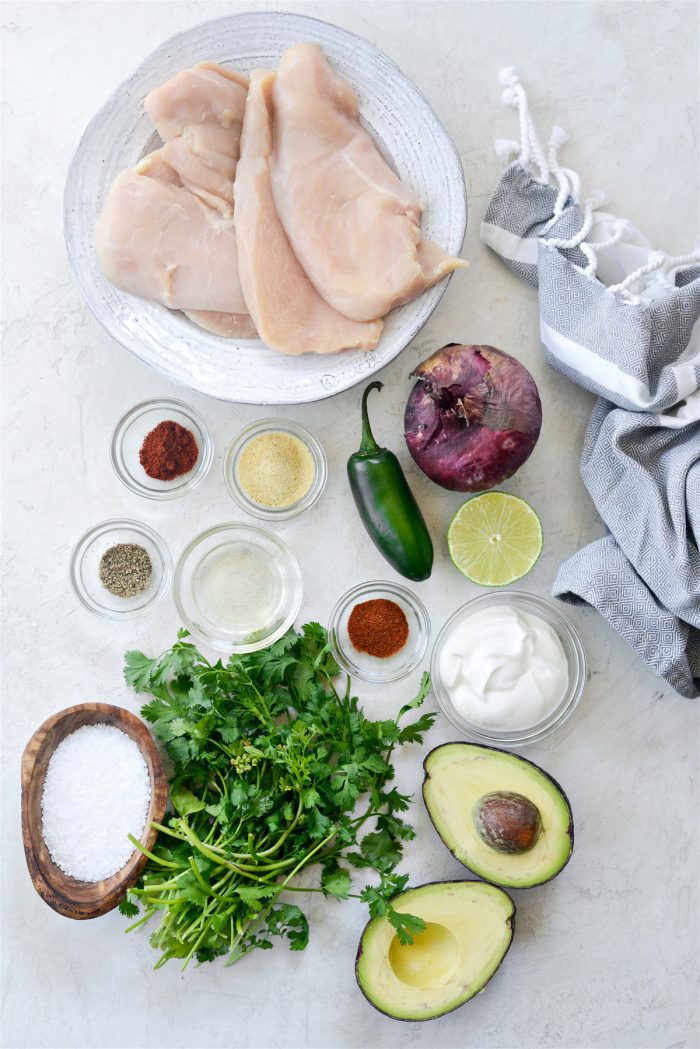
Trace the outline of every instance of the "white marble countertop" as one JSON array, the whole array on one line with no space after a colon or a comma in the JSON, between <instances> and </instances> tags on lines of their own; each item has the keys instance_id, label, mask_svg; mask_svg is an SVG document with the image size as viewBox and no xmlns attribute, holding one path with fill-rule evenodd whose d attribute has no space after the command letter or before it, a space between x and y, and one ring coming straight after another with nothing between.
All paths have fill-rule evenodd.
<instances>
[{"instance_id":1,"label":"white marble countertop","mask_svg":"<svg viewBox=\"0 0 700 1049\"><path fill-rule=\"evenodd\" d=\"M14 1047L677 1047L697 1046L694 976L698 943L698 705L666 689L592 610L570 609L590 658L591 678L576 715L561 733L526 753L562 782L574 807L577 837L573 861L552 885L515 893L518 915L515 942L502 968L483 994L462 1009L430 1024L399 1024L374 1012L354 985L353 958L366 913L354 900L342 905L313 896L309 906L313 938L302 956L277 947L228 970L217 964L181 973L173 964L156 973L146 935L125 936L118 912L84 924L61 918L40 902L27 877L19 833L19 757L28 736L54 710L82 700L104 700L139 709L121 677L123 651L136 645L153 654L170 644L178 623L171 599L149 619L125 625L99 621L77 605L66 579L71 547L87 525L111 516L129 514L157 526L177 556L188 538L205 526L242 517L224 490L219 462L229 437L261 412L184 394L211 423L217 460L205 484L184 501L154 505L124 492L108 462L109 437L119 414L141 398L182 394L113 343L88 315L68 271L62 244L61 195L67 163L84 125L113 88L165 37L203 19L259 5L190 1L177 3L5 3L3 9L4 390L3 815L3 1046ZM432 486L408 460L400 430L410 371L429 351L449 341L490 342L514 353L534 372L544 403L544 428L533 457L505 487L529 499L543 517L545 554L522 588L547 596L559 561L603 531L578 475L578 454L592 398L543 365L538 344L536 297L478 242L478 226L499 171L491 140L515 135L513 115L500 105L499 68L514 63L529 89L532 108L544 131L556 120L572 134L566 158L590 187L606 189L613 205L669 252L687 252L697 229L698 81L695 53L699 9L686 3L346 3L297 3L288 8L335 21L365 36L395 59L429 99L458 145L469 186L470 222L464 254L473 264L451 287L423 333L382 375L388 387L373 407L377 436L399 452L436 538L437 568L420 590L436 629L458 605L478 592L450 566L442 536L460 497ZM346 487L343 463L358 439L359 388L324 402L282 412L307 423L327 447L331 476L326 494L314 512L280 529L302 561L305 580L303 615L324 620L340 591L360 579L392 574L363 536ZM410 814L418 832L404 863L414 883L467 874L439 842L418 799ZM393 712L415 684L411 679L381 690L358 684L370 713ZM415 747L399 759L399 784L418 792L421 755ZM428 737L431 746L456 736L442 719Z\"/></svg>"}]
</instances>

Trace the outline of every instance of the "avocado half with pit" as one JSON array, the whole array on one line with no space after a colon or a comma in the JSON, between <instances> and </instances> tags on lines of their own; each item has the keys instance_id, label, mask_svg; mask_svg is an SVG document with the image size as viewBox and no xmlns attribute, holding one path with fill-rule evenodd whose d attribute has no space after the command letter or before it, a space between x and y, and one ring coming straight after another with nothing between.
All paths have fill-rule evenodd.
<instances>
[{"instance_id":1,"label":"avocado half with pit","mask_svg":"<svg viewBox=\"0 0 700 1049\"><path fill-rule=\"evenodd\" d=\"M414 937L412 944L401 945L393 927L385 917L371 919L361 936L356 963L356 976L360 989L373 1006L391 1018L413 1021L433 1019L459 1007L483 989L499 967L510 945L513 934L515 907L509 896L499 888L480 882L465 880L429 883L401 893L391 901L395 910L416 915L425 921L425 930Z\"/></svg>"},{"instance_id":2,"label":"avocado half with pit","mask_svg":"<svg viewBox=\"0 0 700 1049\"><path fill-rule=\"evenodd\" d=\"M573 817L567 797L559 784L535 764L514 754L494 748L470 743L451 743L437 747L428 754L424 762L423 797L433 825L447 847L462 864L485 881L509 888L530 888L550 881L563 869L572 854L574 838Z\"/></svg>"}]
</instances>

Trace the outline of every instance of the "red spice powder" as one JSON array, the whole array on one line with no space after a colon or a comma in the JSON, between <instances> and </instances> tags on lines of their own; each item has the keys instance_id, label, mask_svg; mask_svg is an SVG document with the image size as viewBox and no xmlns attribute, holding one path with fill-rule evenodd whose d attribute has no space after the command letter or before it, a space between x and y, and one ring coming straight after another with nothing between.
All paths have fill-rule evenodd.
<instances>
[{"instance_id":1,"label":"red spice powder","mask_svg":"<svg viewBox=\"0 0 700 1049\"><path fill-rule=\"evenodd\" d=\"M149 477L164 481L169 481L190 471L196 463L199 456L199 450L192 432L171 419L160 423L145 437L139 455L140 463Z\"/></svg>"},{"instance_id":2,"label":"red spice powder","mask_svg":"<svg viewBox=\"0 0 700 1049\"><path fill-rule=\"evenodd\" d=\"M352 610L348 620L348 631L351 642L356 650L380 658L388 658L400 651L406 644L409 634L409 625L403 609L393 601L386 599L374 599L357 604Z\"/></svg>"}]
</instances>

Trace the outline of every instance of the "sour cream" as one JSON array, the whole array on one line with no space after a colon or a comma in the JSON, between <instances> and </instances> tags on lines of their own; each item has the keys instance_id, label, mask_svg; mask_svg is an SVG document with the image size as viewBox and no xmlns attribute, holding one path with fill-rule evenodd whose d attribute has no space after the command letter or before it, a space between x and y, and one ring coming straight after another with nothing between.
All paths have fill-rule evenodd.
<instances>
[{"instance_id":1,"label":"sour cream","mask_svg":"<svg viewBox=\"0 0 700 1049\"><path fill-rule=\"evenodd\" d=\"M457 622L445 640L439 661L440 678L456 712L477 728L506 731L525 730L538 725L558 708L566 693L569 682L568 662L559 636L543 618L507 605L498 605L482 609Z\"/></svg>"}]
</instances>

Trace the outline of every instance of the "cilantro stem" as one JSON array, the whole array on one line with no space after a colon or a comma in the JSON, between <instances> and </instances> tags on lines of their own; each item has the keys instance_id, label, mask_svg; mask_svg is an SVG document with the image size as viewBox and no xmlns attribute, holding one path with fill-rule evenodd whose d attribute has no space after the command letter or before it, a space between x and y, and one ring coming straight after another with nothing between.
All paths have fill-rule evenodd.
<instances>
[{"instance_id":1,"label":"cilantro stem","mask_svg":"<svg viewBox=\"0 0 700 1049\"><path fill-rule=\"evenodd\" d=\"M267 857L277 852L287 839L292 831L296 828L303 811L303 801L301 796L298 803L297 811L295 816L282 835L274 845L266 850L257 852L255 857L249 857L252 858ZM250 850L248 854L242 853L231 853L230 855L236 859L246 859L250 854Z\"/></svg>"},{"instance_id":2,"label":"cilantro stem","mask_svg":"<svg viewBox=\"0 0 700 1049\"><path fill-rule=\"evenodd\" d=\"M192 946L181 968L181 971L184 971L188 965L202 940L203 940L207 932L205 927L198 938Z\"/></svg>"},{"instance_id":3,"label":"cilantro stem","mask_svg":"<svg viewBox=\"0 0 700 1049\"><path fill-rule=\"evenodd\" d=\"M281 884L281 891L285 889L289 881L302 869L309 864L311 858L331 840L337 832L337 828L334 828L332 832L324 839L321 841L300 860L297 865L287 876ZM238 936L235 944L236 948L246 932L250 935L257 929L267 916L274 905L275 900L263 909L257 919L253 919L244 927L244 931ZM233 964L240 956L234 957L234 948L232 948L231 956L231 960L227 962L227 965Z\"/></svg>"},{"instance_id":4,"label":"cilantro stem","mask_svg":"<svg viewBox=\"0 0 700 1049\"><path fill-rule=\"evenodd\" d=\"M127 836L129 841L143 854L148 857L151 861L163 866L175 869L179 868L177 864L166 860L155 855L143 846L141 842L129 833Z\"/></svg>"},{"instance_id":5,"label":"cilantro stem","mask_svg":"<svg viewBox=\"0 0 700 1049\"><path fill-rule=\"evenodd\" d=\"M212 883L214 890L218 892L223 886L227 882L231 880L234 876L234 872L230 870L226 870L218 881Z\"/></svg>"},{"instance_id":6,"label":"cilantro stem","mask_svg":"<svg viewBox=\"0 0 700 1049\"><path fill-rule=\"evenodd\" d=\"M224 856L218 855L197 836L183 819L180 824L188 841L205 856L218 864L228 867L233 871L257 881L256 875L260 874L267 875L290 866L296 861L294 857L271 864L258 866L246 865L235 863Z\"/></svg>"},{"instance_id":7,"label":"cilantro stem","mask_svg":"<svg viewBox=\"0 0 700 1049\"><path fill-rule=\"evenodd\" d=\"M156 908L149 908L141 918L127 927L124 931L126 933L130 932L147 922L156 912Z\"/></svg>"},{"instance_id":8,"label":"cilantro stem","mask_svg":"<svg viewBox=\"0 0 700 1049\"><path fill-rule=\"evenodd\" d=\"M291 866L294 862L294 857L285 860L281 860L274 863L258 865L251 865L238 863L231 866L236 870L242 873L263 874L268 874L285 868Z\"/></svg>"},{"instance_id":9,"label":"cilantro stem","mask_svg":"<svg viewBox=\"0 0 700 1049\"><path fill-rule=\"evenodd\" d=\"M187 871L183 871L178 875L169 881L154 884L154 885L149 884L143 889L135 888L131 890L135 895L144 895L152 894L154 890L159 891L178 888L177 879L183 876Z\"/></svg>"},{"instance_id":10,"label":"cilantro stem","mask_svg":"<svg viewBox=\"0 0 700 1049\"><path fill-rule=\"evenodd\" d=\"M281 884L284 889L288 881L304 867L307 866L311 858L325 846L328 842L334 838L338 829L334 827L331 833L321 841L302 858Z\"/></svg>"},{"instance_id":11,"label":"cilantro stem","mask_svg":"<svg viewBox=\"0 0 700 1049\"><path fill-rule=\"evenodd\" d=\"M176 838L181 841L187 840L181 835L176 833L172 828L168 827L156 822L151 822L150 826L160 832Z\"/></svg>"},{"instance_id":12,"label":"cilantro stem","mask_svg":"<svg viewBox=\"0 0 700 1049\"><path fill-rule=\"evenodd\" d=\"M211 886L206 883L200 872L194 857L190 857L189 860L190 867L196 879L204 891L217 899L225 899L216 893Z\"/></svg>"}]
</instances>

